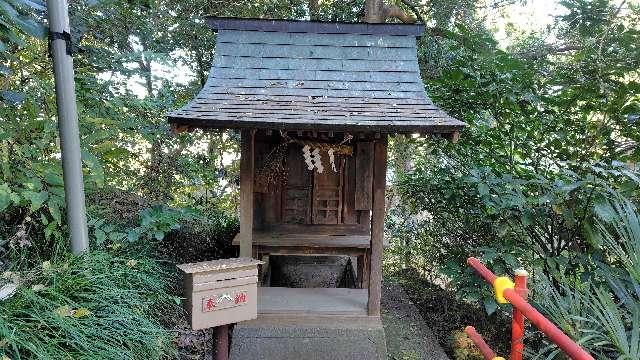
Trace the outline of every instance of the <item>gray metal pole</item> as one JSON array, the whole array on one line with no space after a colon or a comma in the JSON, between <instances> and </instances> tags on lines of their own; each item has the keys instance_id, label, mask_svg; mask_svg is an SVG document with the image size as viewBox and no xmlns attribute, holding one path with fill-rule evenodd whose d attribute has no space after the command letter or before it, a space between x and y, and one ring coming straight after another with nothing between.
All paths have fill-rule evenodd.
<instances>
[{"instance_id":1,"label":"gray metal pole","mask_svg":"<svg viewBox=\"0 0 640 360\"><path fill-rule=\"evenodd\" d=\"M76 102L73 63L72 57L67 53L67 45L64 39L57 38L51 41L51 52L53 60L60 141L62 158L65 195L67 210L67 220L70 232L71 249L74 254L78 254L88 249L88 234L85 210L85 203L77 109ZM55 33L70 32L67 0L47 0L47 8L50 32Z\"/></svg>"}]
</instances>

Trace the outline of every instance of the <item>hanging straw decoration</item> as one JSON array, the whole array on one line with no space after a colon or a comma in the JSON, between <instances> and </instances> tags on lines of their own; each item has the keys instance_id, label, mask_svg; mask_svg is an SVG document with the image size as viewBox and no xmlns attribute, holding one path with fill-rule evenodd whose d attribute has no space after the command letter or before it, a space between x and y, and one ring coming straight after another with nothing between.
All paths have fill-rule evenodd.
<instances>
[{"instance_id":1,"label":"hanging straw decoration","mask_svg":"<svg viewBox=\"0 0 640 360\"><path fill-rule=\"evenodd\" d=\"M289 142L283 142L275 147L266 157L263 166L257 171L255 184L257 192L273 192L281 186L286 185L287 177L287 170L284 164L286 159Z\"/></svg>"},{"instance_id":2,"label":"hanging straw decoration","mask_svg":"<svg viewBox=\"0 0 640 360\"><path fill-rule=\"evenodd\" d=\"M322 173L324 170L321 153L327 153L329 157L329 161L334 172L338 172L335 163L335 155L341 155L352 156L354 147L344 144L353 138L349 135L339 144L328 143L315 141L298 139L292 138L281 132L283 140L281 144L277 145L265 158L264 165L256 172L256 191L261 192L273 192L281 186L286 185L288 173L286 169L285 162L289 145L294 143L303 147L303 157L308 169L311 170L316 169L317 173Z\"/></svg>"}]
</instances>

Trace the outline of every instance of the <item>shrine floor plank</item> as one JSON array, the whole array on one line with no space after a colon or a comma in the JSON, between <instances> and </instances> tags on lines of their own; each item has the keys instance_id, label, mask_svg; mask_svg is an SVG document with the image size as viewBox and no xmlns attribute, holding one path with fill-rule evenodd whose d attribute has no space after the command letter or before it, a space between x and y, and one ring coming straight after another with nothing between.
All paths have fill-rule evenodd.
<instances>
[{"instance_id":1,"label":"shrine floor plank","mask_svg":"<svg viewBox=\"0 0 640 360\"><path fill-rule=\"evenodd\" d=\"M293 288L271 287L260 287L258 290L258 314L265 314L317 315L342 315L367 316L367 306L368 294L367 289L327 288Z\"/></svg>"},{"instance_id":2,"label":"shrine floor plank","mask_svg":"<svg viewBox=\"0 0 640 360\"><path fill-rule=\"evenodd\" d=\"M273 232L253 232L252 244L256 246L283 247L308 247L331 248L353 248L366 249L370 247L370 235L334 235L312 234L279 233ZM239 234L233 240L233 245L239 245Z\"/></svg>"}]
</instances>

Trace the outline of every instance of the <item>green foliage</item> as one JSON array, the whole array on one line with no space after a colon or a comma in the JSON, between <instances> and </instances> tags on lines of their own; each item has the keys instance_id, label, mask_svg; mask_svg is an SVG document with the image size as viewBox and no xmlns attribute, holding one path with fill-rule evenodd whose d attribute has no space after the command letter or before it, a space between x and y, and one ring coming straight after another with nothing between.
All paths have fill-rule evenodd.
<instances>
[{"instance_id":1,"label":"green foliage","mask_svg":"<svg viewBox=\"0 0 640 360\"><path fill-rule=\"evenodd\" d=\"M602 240L599 251L593 255L597 268L594 272L581 271L575 275L573 279L557 276L553 279L562 285L553 287L550 281L543 281L538 285L542 295L537 297L542 310L567 333L578 341L592 353L604 358L635 359L640 356L640 283L637 270L639 264L637 251L640 244L640 220L638 209L629 200L617 199L602 206L608 215L597 220L596 233ZM542 355L558 353L558 349L552 344L542 351Z\"/></svg>"},{"instance_id":2,"label":"green foliage","mask_svg":"<svg viewBox=\"0 0 640 360\"><path fill-rule=\"evenodd\" d=\"M635 335L633 331L635 311L619 307L624 298L632 310L638 304L637 283L629 282L625 264L634 263L637 249L620 240L620 228L607 240L601 224L605 220L610 231L613 223L632 230L608 203L619 198L635 204L638 197L638 175L634 169L638 158L639 71L640 11L637 4L621 5L619 1L561 1L566 9L549 29L540 34L511 29L509 47L501 47L490 32L484 29L473 10L457 18L453 26L437 18L443 13L424 12L443 28L430 31L442 35L422 39L419 49L420 64L428 90L435 102L469 125L455 146L435 138L393 142L391 147L394 173L393 205L386 223L391 245L386 266L392 268L413 267L439 283L454 287L465 300L481 302L489 313L499 310L486 286L465 266L467 256L479 256L496 274L508 274L522 266L537 278L546 277L552 279L543 284L540 297L549 294L547 310L568 334L594 349L603 346L602 357L634 358ZM618 259L629 259L611 262L614 251ZM555 357L548 348L543 353ZM607 310L618 305L617 312ZM580 285L590 281L593 286Z\"/></svg>"},{"instance_id":3,"label":"green foliage","mask_svg":"<svg viewBox=\"0 0 640 360\"><path fill-rule=\"evenodd\" d=\"M67 256L58 258L52 262L47 261L30 270L4 273L2 282L18 284L14 295L0 302L0 353L12 359L25 359L29 358L50 359L72 358L77 359L112 359L117 358L140 359L158 359L173 355L172 336L160 320L163 316L167 320L178 311L175 298L168 292L174 275L156 262L144 257L145 252L137 248L121 248L110 252L93 251L78 257Z\"/></svg>"},{"instance_id":4,"label":"green foliage","mask_svg":"<svg viewBox=\"0 0 640 360\"><path fill-rule=\"evenodd\" d=\"M162 253L166 253L166 257L177 263L183 263L204 261L213 259L237 257L237 247L232 246L232 240L239 231L239 222L237 216L233 215L229 215L221 211L210 210L204 212L198 216L182 222L180 228L169 232L161 244Z\"/></svg>"},{"instance_id":5,"label":"green foliage","mask_svg":"<svg viewBox=\"0 0 640 360\"><path fill-rule=\"evenodd\" d=\"M46 9L46 5L45 1L39 0L2 0L0 3L0 56L4 57L12 47L20 47L24 45L24 35L43 39L46 35L46 27L42 24L40 20L43 13ZM0 74L7 75L11 70L3 65L0 69ZM10 100L5 92L3 96L5 100Z\"/></svg>"},{"instance_id":6,"label":"green foliage","mask_svg":"<svg viewBox=\"0 0 640 360\"><path fill-rule=\"evenodd\" d=\"M128 234L129 240L133 241L137 240L140 234L149 233L157 240L162 240L169 231L177 229L180 227L180 222L188 219L193 213L192 211L180 209L173 209L163 206L156 206L152 208L144 210L141 214L141 227L133 231L139 235L134 237L131 232Z\"/></svg>"},{"instance_id":7,"label":"green foliage","mask_svg":"<svg viewBox=\"0 0 640 360\"><path fill-rule=\"evenodd\" d=\"M447 266L446 261L460 262L471 249L494 248L498 254L527 253L527 259L502 258L511 267L545 258L563 264L536 264L546 269L564 267L573 261L568 252L588 251L588 231L593 214L612 191L634 196L638 178L620 162L637 158L627 144L634 144L639 134L623 104L637 105L638 90L634 90L639 66L637 48L638 30L631 25L638 16L637 8L631 7L623 19L610 2L604 1L594 8L584 1L565 2L569 15L558 18L554 31L561 41L586 45L571 47L573 52L565 53L536 39L536 34L521 34L511 49L500 49L490 33L470 23L460 22L440 39L426 38L419 53L427 85L434 99L450 113L470 124L460 143L453 146L436 140L416 141L411 145L408 161L414 169L407 177L401 168L396 177L402 204L420 220L416 225L418 242L431 242L427 264L435 260L438 265ZM626 49L609 57L607 63L581 60L610 47ZM574 22L589 19L593 31L580 33L573 28ZM592 80L601 83L598 87L586 84ZM622 33L611 31L612 27L621 29ZM573 74L583 74L584 78L578 79ZM442 243L442 249L433 248Z\"/></svg>"}]
</instances>

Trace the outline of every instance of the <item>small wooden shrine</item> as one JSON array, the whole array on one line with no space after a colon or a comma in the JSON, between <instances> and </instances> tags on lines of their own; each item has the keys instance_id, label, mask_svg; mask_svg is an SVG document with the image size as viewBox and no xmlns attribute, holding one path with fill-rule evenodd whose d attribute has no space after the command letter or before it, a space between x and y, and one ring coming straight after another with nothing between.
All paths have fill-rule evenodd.
<instances>
[{"instance_id":1,"label":"small wooden shrine","mask_svg":"<svg viewBox=\"0 0 640 360\"><path fill-rule=\"evenodd\" d=\"M195 99L184 107L167 115L170 122L178 132L189 128L238 129L241 135L240 188L240 232L233 242L240 246L240 255L268 260L268 255L344 255L357 258L356 289L303 289L263 287L259 289L258 310L260 314L296 314L380 316L380 308L387 151L387 137L391 134L438 134L455 139L465 124L449 116L433 104L425 92L418 65L416 40L424 31L423 25L340 23L219 18L210 17L207 23L218 33L213 64L208 81Z\"/></svg>"}]
</instances>

